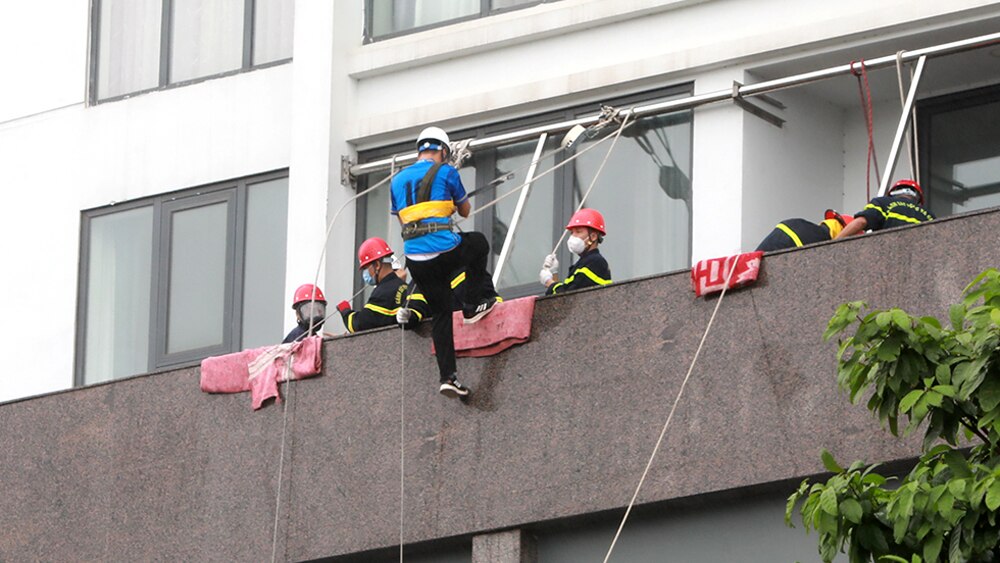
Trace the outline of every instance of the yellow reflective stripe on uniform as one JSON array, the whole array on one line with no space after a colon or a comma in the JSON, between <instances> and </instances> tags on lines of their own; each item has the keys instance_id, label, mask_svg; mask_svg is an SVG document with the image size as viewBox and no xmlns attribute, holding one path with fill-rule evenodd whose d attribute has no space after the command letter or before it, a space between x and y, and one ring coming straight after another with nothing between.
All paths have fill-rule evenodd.
<instances>
[{"instance_id":1,"label":"yellow reflective stripe on uniform","mask_svg":"<svg viewBox=\"0 0 1000 563\"><path fill-rule=\"evenodd\" d=\"M797 234L784 224L780 223L776 225L776 228L780 230L790 237L796 246L797 247L804 246Z\"/></svg>"},{"instance_id":2,"label":"yellow reflective stripe on uniform","mask_svg":"<svg viewBox=\"0 0 1000 563\"><path fill-rule=\"evenodd\" d=\"M588 268L584 267L577 270L574 275L578 273L582 273L591 280L600 285L607 285L613 282L610 280L606 280L598 276Z\"/></svg>"},{"instance_id":3,"label":"yellow reflective stripe on uniform","mask_svg":"<svg viewBox=\"0 0 1000 563\"><path fill-rule=\"evenodd\" d=\"M422 321L423 317L421 313L417 310L415 309L411 309L411 310L417 317L418 321Z\"/></svg>"},{"instance_id":4,"label":"yellow reflective stripe on uniform","mask_svg":"<svg viewBox=\"0 0 1000 563\"><path fill-rule=\"evenodd\" d=\"M831 239L835 238L839 235L843 228L842 224L838 221L834 219L828 219L821 222L821 225L825 225L830 233Z\"/></svg>"},{"instance_id":5,"label":"yellow reflective stripe on uniform","mask_svg":"<svg viewBox=\"0 0 1000 563\"><path fill-rule=\"evenodd\" d=\"M888 219L890 218L910 223L918 224L922 222L921 220L916 218L910 217L892 212L886 213L886 218Z\"/></svg>"},{"instance_id":6,"label":"yellow reflective stripe on uniform","mask_svg":"<svg viewBox=\"0 0 1000 563\"><path fill-rule=\"evenodd\" d=\"M465 281L466 277L466 273L463 271L451 281L450 285L451 289L455 289L458 285Z\"/></svg>"},{"instance_id":7,"label":"yellow reflective stripe on uniform","mask_svg":"<svg viewBox=\"0 0 1000 563\"><path fill-rule=\"evenodd\" d=\"M870 203L865 206L865 209L874 209L878 211L879 213L885 217L887 217L887 214L885 210L884 210L880 207Z\"/></svg>"},{"instance_id":8,"label":"yellow reflective stripe on uniform","mask_svg":"<svg viewBox=\"0 0 1000 563\"><path fill-rule=\"evenodd\" d=\"M380 314L387 315L394 315L398 312L399 308L389 309L369 303L365 304L364 308L375 312Z\"/></svg>"},{"instance_id":9,"label":"yellow reflective stripe on uniform","mask_svg":"<svg viewBox=\"0 0 1000 563\"><path fill-rule=\"evenodd\" d=\"M426 303L426 299L422 294L418 293L415 293L410 295L409 300L414 301L421 301L425 303Z\"/></svg>"},{"instance_id":10,"label":"yellow reflective stripe on uniform","mask_svg":"<svg viewBox=\"0 0 1000 563\"><path fill-rule=\"evenodd\" d=\"M350 333L354 333L355 331L353 327L353 319L356 313L357 312L352 312L348 315L347 322L347 326L348 330Z\"/></svg>"},{"instance_id":11,"label":"yellow reflective stripe on uniform","mask_svg":"<svg viewBox=\"0 0 1000 563\"><path fill-rule=\"evenodd\" d=\"M432 200L408 206L399 211L399 217L405 223L409 223L432 217L443 218L449 217L455 212L456 208L454 202L450 200L444 201L436 200Z\"/></svg>"}]
</instances>

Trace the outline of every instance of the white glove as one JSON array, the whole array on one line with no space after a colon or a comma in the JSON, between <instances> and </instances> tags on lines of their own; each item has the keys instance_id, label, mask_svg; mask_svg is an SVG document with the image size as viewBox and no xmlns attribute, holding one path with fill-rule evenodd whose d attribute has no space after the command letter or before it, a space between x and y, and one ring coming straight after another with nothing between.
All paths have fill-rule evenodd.
<instances>
[{"instance_id":1,"label":"white glove","mask_svg":"<svg viewBox=\"0 0 1000 563\"><path fill-rule=\"evenodd\" d=\"M556 254L551 254L546 256L543 262L543 269L549 270L551 272L556 272L559 268L559 263L556 257Z\"/></svg>"},{"instance_id":2,"label":"white glove","mask_svg":"<svg viewBox=\"0 0 1000 563\"><path fill-rule=\"evenodd\" d=\"M398 324L403 325L407 325L411 319L412 311L408 308L400 307L396 314L396 320Z\"/></svg>"},{"instance_id":3,"label":"white glove","mask_svg":"<svg viewBox=\"0 0 1000 563\"><path fill-rule=\"evenodd\" d=\"M549 283L553 281L553 274L549 269L543 268L539 274L539 280L542 285L548 287Z\"/></svg>"}]
</instances>

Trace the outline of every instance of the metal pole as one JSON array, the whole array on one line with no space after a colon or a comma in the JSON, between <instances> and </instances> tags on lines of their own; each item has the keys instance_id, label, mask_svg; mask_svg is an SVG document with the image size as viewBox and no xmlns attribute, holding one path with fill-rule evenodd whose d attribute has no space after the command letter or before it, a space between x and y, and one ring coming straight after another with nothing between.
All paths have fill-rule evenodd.
<instances>
[{"instance_id":1,"label":"metal pole","mask_svg":"<svg viewBox=\"0 0 1000 563\"><path fill-rule=\"evenodd\" d=\"M877 195L881 196L885 195L896 165L900 148L910 121L911 114L917 91L927 57L925 55L919 57L897 128L888 159L881 181Z\"/></svg>"},{"instance_id":2,"label":"metal pole","mask_svg":"<svg viewBox=\"0 0 1000 563\"><path fill-rule=\"evenodd\" d=\"M824 69L742 86L737 91L738 97L747 97L765 94L850 73L855 69L860 70L860 61ZM619 117L629 114L633 118L684 110L733 99L734 94L732 88L638 107L629 112L624 110ZM599 115L576 119L474 140L467 145L469 149L486 148L535 137L543 133L553 134L568 130L578 124L585 126L598 122ZM907 62L921 58L943 56L1000 44L1000 32L906 52L901 55L902 62ZM392 159L387 158L368 163L355 165L350 168L350 173L356 176L390 168ZM896 54L865 60L865 66L869 71L896 65ZM405 164L416 160L416 152L396 157L397 164Z\"/></svg>"},{"instance_id":3,"label":"metal pole","mask_svg":"<svg viewBox=\"0 0 1000 563\"><path fill-rule=\"evenodd\" d=\"M532 183L539 159L547 140L548 134L544 132L540 136L530 165L527 171L526 176L525 185L520 194L514 210L507 234L502 247L493 276L493 284L496 288L497 286L508 257L512 249L513 241L522 212Z\"/></svg>"}]
</instances>

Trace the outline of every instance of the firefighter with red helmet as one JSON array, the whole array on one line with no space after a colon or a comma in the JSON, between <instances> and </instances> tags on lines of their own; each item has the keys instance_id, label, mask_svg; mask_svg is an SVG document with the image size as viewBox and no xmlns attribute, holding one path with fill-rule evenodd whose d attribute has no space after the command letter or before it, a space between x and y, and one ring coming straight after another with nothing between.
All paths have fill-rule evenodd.
<instances>
[{"instance_id":1,"label":"firefighter with red helmet","mask_svg":"<svg viewBox=\"0 0 1000 563\"><path fill-rule=\"evenodd\" d=\"M538 279L546 288L546 295L560 294L584 288L608 285L612 283L611 274L607 261L600 253L598 248L606 234L605 222L601 213L594 209L582 208L573 215L565 228L571 233L567 240L567 248L580 258L569 269L567 277L560 282L557 276L559 264L554 253L546 257Z\"/></svg>"},{"instance_id":2,"label":"firefighter with red helmet","mask_svg":"<svg viewBox=\"0 0 1000 563\"><path fill-rule=\"evenodd\" d=\"M401 323L406 328L412 328L427 316L427 306L425 298L419 293L409 294L409 288L393 267L394 253L385 240L379 237L373 237L363 241L358 250L359 268L366 284L375 287L368 301L360 311L353 311L350 303L345 300L337 306L347 330L352 333L396 324L401 310L409 311Z\"/></svg>"},{"instance_id":3,"label":"firefighter with red helmet","mask_svg":"<svg viewBox=\"0 0 1000 563\"><path fill-rule=\"evenodd\" d=\"M824 215L824 220L817 224L802 218L787 219L777 224L775 228L766 236L755 250L767 252L797 247L820 242L829 241L837 237L843 228L854 219L849 215L843 215L832 209L827 209Z\"/></svg>"},{"instance_id":4,"label":"firefighter with red helmet","mask_svg":"<svg viewBox=\"0 0 1000 563\"><path fill-rule=\"evenodd\" d=\"M294 342L308 336L316 335L321 328L326 318L326 308L327 302L320 288L312 284L303 284L297 288L293 294L292 307L296 314L297 325L286 336L282 343Z\"/></svg>"},{"instance_id":5,"label":"firefighter with red helmet","mask_svg":"<svg viewBox=\"0 0 1000 563\"><path fill-rule=\"evenodd\" d=\"M934 215L924 207L924 195L922 189L916 181L909 179L904 179L898 181L889 188L886 195L872 199L863 210L855 214L854 219L841 232L836 238L841 238L858 234L867 230L876 231L884 229L926 222L935 219Z\"/></svg>"}]
</instances>

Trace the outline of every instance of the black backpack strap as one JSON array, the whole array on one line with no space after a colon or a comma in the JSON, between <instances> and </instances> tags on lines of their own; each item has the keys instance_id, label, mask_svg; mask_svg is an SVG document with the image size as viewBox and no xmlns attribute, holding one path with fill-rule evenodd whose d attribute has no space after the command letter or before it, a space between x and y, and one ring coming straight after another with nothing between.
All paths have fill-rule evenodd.
<instances>
[{"instance_id":1,"label":"black backpack strap","mask_svg":"<svg viewBox=\"0 0 1000 563\"><path fill-rule=\"evenodd\" d=\"M431 188L434 180L438 172L442 165L442 163L435 163L427 172L419 184L416 203L421 203L429 201Z\"/></svg>"}]
</instances>

